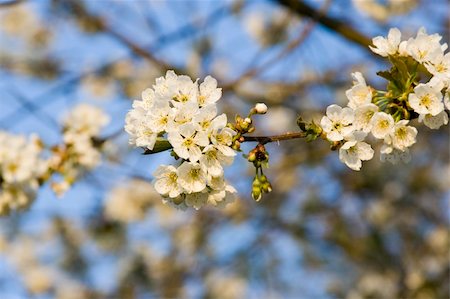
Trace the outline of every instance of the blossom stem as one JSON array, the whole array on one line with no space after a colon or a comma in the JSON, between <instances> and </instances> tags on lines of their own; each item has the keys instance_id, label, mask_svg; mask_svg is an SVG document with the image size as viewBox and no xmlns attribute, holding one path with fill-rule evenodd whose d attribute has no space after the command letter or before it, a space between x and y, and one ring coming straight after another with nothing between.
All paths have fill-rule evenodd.
<instances>
[{"instance_id":1,"label":"blossom stem","mask_svg":"<svg viewBox=\"0 0 450 299\"><path fill-rule=\"evenodd\" d=\"M307 136L306 132L294 132L290 133L287 133L278 135L268 136L241 136L245 139L241 142L258 142L261 144L266 144L268 143L281 141L295 139L304 138Z\"/></svg>"}]
</instances>

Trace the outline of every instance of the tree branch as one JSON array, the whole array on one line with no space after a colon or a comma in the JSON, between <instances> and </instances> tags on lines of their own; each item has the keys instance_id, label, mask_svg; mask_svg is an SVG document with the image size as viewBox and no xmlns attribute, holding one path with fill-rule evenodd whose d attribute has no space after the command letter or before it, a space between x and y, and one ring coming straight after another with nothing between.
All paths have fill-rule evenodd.
<instances>
[{"instance_id":1,"label":"tree branch","mask_svg":"<svg viewBox=\"0 0 450 299\"><path fill-rule=\"evenodd\" d=\"M304 132L293 132L291 133L287 133L279 135L267 136L243 136L244 140L243 142L258 142L262 144L266 144L268 143L282 141L295 139L304 138L308 135Z\"/></svg>"},{"instance_id":2,"label":"tree branch","mask_svg":"<svg viewBox=\"0 0 450 299\"><path fill-rule=\"evenodd\" d=\"M371 44L371 40L362 33L345 23L335 18L329 16L323 15L320 11L315 9L304 2L300 0L274 0L288 9L302 16L314 19L320 24L337 33L348 40L361 46L367 49L370 44Z\"/></svg>"}]
</instances>

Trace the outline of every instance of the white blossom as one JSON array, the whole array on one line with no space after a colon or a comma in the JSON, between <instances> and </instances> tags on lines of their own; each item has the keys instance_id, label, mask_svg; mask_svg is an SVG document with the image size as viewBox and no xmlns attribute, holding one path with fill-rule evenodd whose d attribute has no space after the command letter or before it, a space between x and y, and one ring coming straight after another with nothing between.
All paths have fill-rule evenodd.
<instances>
[{"instance_id":1,"label":"white blossom","mask_svg":"<svg viewBox=\"0 0 450 299\"><path fill-rule=\"evenodd\" d=\"M430 73L437 79L442 81L442 82L445 86L449 86L450 78L450 52L445 54L441 53L435 57L435 59L429 62L425 63L425 66Z\"/></svg>"},{"instance_id":2,"label":"white blossom","mask_svg":"<svg viewBox=\"0 0 450 299\"><path fill-rule=\"evenodd\" d=\"M365 104L356 108L355 113L355 117L354 122L353 124L356 130L361 130L367 133L371 131L372 127L371 118L372 120L373 115L379 111L379 107L374 104L370 103L369 104Z\"/></svg>"},{"instance_id":3,"label":"white blossom","mask_svg":"<svg viewBox=\"0 0 450 299\"><path fill-rule=\"evenodd\" d=\"M185 190L187 194L199 192L203 191L206 187L207 179L207 174L202 168L199 163L185 162L177 169L178 175L178 182L180 185Z\"/></svg>"},{"instance_id":4,"label":"white blossom","mask_svg":"<svg viewBox=\"0 0 450 299\"><path fill-rule=\"evenodd\" d=\"M162 165L157 168L154 174L153 174L155 178L153 183L156 191L163 196L167 196L171 198L176 198L181 194L183 190L181 186L178 182L178 170L174 166L170 165Z\"/></svg>"},{"instance_id":5,"label":"white blossom","mask_svg":"<svg viewBox=\"0 0 450 299\"><path fill-rule=\"evenodd\" d=\"M443 111L436 115L437 116L433 116L430 114L420 114L419 117L419 122L423 122L425 125L431 129L438 129L442 126L448 124L448 116L446 111Z\"/></svg>"},{"instance_id":6,"label":"white blossom","mask_svg":"<svg viewBox=\"0 0 450 299\"><path fill-rule=\"evenodd\" d=\"M176 154L180 157L186 160L190 160L192 162L197 162L200 158L202 154L201 147L207 146L209 143L208 137L206 133L200 130L199 126L191 123L187 123L179 127L179 131L171 131L168 135L168 139L172 146Z\"/></svg>"},{"instance_id":7,"label":"white blossom","mask_svg":"<svg viewBox=\"0 0 450 299\"><path fill-rule=\"evenodd\" d=\"M369 47L373 52L381 56L385 57L396 54L401 40L401 33L399 29L397 28L393 28L389 30L389 32L387 38L382 37L378 36L372 39L372 41L374 45L374 47L370 46Z\"/></svg>"},{"instance_id":8,"label":"white blossom","mask_svg":"<svg viewBox=\"0 0 450 299\"><path fill-rule=\"evenodd\" d=\"M184 103L190 102L194 103L198 105L197 101L198 93L199 93L198 88L198 81L193 82L190 77L183 75L177 77L176 84L172 86L172 91L171 95L172 99L172 104L176 107L182 107Z\"/></svg>"},{"instance_id":9,"label":"white blossom","mask_svg":"<svg viewBox=\"0 0 450 299\"><path fill-rule=\"evenodd\" d=\"M376 138L380 139L384 139L391 131L394 125L394 120L392 116L391 115L384 112L376 112L373 116L370 122L371 130L372 135Z\"/></svg>"},{"instance_id":10,"label":"white blossom","mask_svg":"<svg viewBox=\"0 0 450 299\"><path fill-rule=\"evenodd\" d=\"M416 143L417 129L411 126L408 126L409 120L401 120L394 124L392 131L386 138L385 142L392 145L397 150L404 151L409 147L415 143Z\"/></svg>"},{"instance_id":11,"label":"white blossom","mask_svg":"<svg viewBox=\"0 0 450 299\"><path fill-rule=\"evenodd\" d=\"M217 109L216 105L211 104L211 105L204 106L198 110L198 113L194 116L192 121L195 123L199 124L200 128L204 131L209 133L214 118L216 117L217 113Z\"/></svg>"},{"instance_id":12,"label":"white blossom","mask_svg":"<svg viewBox=\"0 0 450 299\"><path fill-rule=\"evenodd\" d=\"M435 61L440 54L447 48L447 44L441 45L440 41L443 37L437 34L428 35L423 27L418 30L416 38L412 38L407 41L406 47L407 53L420 63L424 63L428 62Z\"/></svg>"},{"instance_id":13,"label":"white blossom","mask_svg":"<svg viewBox=\"0 0 450 299\"><path fill-rule=\"evenodd\" d=\"M354 118L354 113L353 109L347 107L343 108L334 104L327 107L326 116L322 117L321 122L321 126L323 131L327 133L327 138L332 141L338 141L343 140L345 135L349 135L355 129L352 125Z\"/></svg>"},{"instance_id":14,"label":"white blossom","mask_svg":"<svg viewBox=\"0 0 450 299\"><path fill-rule=\"evenodd\" d=\"M371 87L366 84L365 80L360 72L352 73L353 81L354 86L346 91L346 95L349 101L348 106L353 109L356 109L362 105L371 103L372 99L372 91Z\"/></svg>"},{"instance_id":15,"label":"white blossom","mask_svg":"<svg viewBox=\"0 0 450 299\"><path fill-rule=\"evenodd\" d=\"M421 114L430 114L434 116L438 114L444 110L444 106L442 101L442 97L441 88L438 86L432 86L429 84L418 84L414 89L414 93L409 94L408 100L411 107L416 113Z\"/></svg>"},{"instance_id":16,"label":"white blossom","mask_svg":"<svg viewBox=\"0 0 450 299\"><path fill-rule=\"evenodd\" d=\"M167 101L162 100L160 101L156 101L152 106L147 115L149 120L148 124L152 131L158 134L158 133L167 131L171 123L172 109Z\"/></svg>"},{"instance_id":17,"label":"white blossom","mask_svg":"<svg viewBox=\"0 0 450 299\"><path fill-rule=\"evenodd\" d=\"M200 85L200 91L198 97L198 103L200 107L212 104L214 104L221 98L222 94L222 90L221 88L217 88L217 80L211 77L212 76L207 76L204 80Z\"/></svg>"},{"instance_id":18,"label":"white blossom","mask_svg":"<svg viewBox=\"0 0 450 299\"><path fill-rule=\"evenodd\" d=\"M339 150L339 159L343 162L350 168L354 170L359 171L362 165L362 161L366 161L372 159L374 154L373 150L369 144L363 141L367 134L367 133L359 131L355 131L350 135L346 137L347 141L343 144Z\"/></svg>"},{"instance_id":19,"label":"white blossom","mask_svg":"<svg viewBox=\"0 0 450 299\"><path fill-rule=\"evenodd\" d=\"M215 119L211 125L212 131L210 136L211 140L211 143L215 145L218 150L222 152L226 156L235 156L236 154L232 148L230 147L232 143L234 134L236 136L236 132L229 128L225 127L226 123L226 115L223 114Z\"/></svg>"},{"instance_id":20,"label":"white blossom","mask_svg":"<svg viewBox=\"0 0 450 299\"><path fill-rule=\"evenodd\" d=\"M213 176L219 176L223 174L223 169L222 165L229 165L233 162L234 158L233 156L227 156L225 155L213 145L209 145L204 148L203 153L199 160L200 164L204 171Z\"/></svg>"}]
</instances>

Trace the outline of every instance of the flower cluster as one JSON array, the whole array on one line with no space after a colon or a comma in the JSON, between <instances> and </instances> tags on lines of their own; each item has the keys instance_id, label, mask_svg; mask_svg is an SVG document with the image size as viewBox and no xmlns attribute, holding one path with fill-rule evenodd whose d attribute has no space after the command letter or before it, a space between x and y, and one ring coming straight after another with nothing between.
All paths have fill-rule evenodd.
<instances>
[{"instance_id":1,"label":"flower cluster","mask_svg":"<svg viewBox=\"0 0 450 299\"><path fill-rule=\"evenodd\" d=\"M363 161L372 159L374 152L371 146L363 140L370 134L376 139L384 141L381 150L381 160L396 163L400 160L406 161L410 159L408 149L416 142L417 130L410 122L415 119L432 129L437 129L448 123L448 115L444 108L450 109L449 101L450 71L450 53L445 53L448 44L439 44L442 37L437 34L428 35L422 27L416 37L401 42L401 33L396 27L390 30L387 38L381 37L374 38L371 50L381 56L388 57L393 66L390 70L377 73L389 81L386 91L380 91L368 86L361 73L357 72L352 74L354 81L353 87L345 92L348 99L348 107L343 108L337 105L332 105L327 108L326 116L321 119L321 126L325 136L339 151L339 159L352 169L360 170Z\"/></svg>"},{"instance_id":2,"label":"flower cluster","mask_svg":"<svg viewBox=\"0 0 450 299\"><path fill-rule=\"evenodd\" d=\"M39 187L56 176L64 179L57 182L52 182L51 186L57 195L62 195L80 176L84 171L93 169L100 163L101 157L100 151L102 143L98 138L101 128L109 122L109 118L102 110L85 104L75 107L64 121L63 143L52 147L48 149L37 136L33 135L29 138L0 131L0 215L4 215L13 210L24 209L28 207L36 197Z\"/></svg>"},{"instance_id":3,"label":"flower cluster","mask_svg":"<svg viewBox=\"0 0 450 299\"><path fill-rule=\"evenodd\" d=\"M109 123L110 119L101 109L87 104L80 104L73 109L66 117L63 122L64 126L63 138L64 144L52 148L53 154L51 164L52 171L59 173L64 179L57 182L52 182L52 188L56 194L61 195L79 178L81 174L98 166L101 160L101 155L100 148L103 142L98 138L102 128Z\"/></svg>"},{"instance_id":4,"label":"flower cluster","mask_svg":"<svg viewBox=\"0 0 450 299\"><path fill-rule=\"evenodd\" d=\"M0 132L0 215L4 215L15 209L23 209L29 206L36 196L37 190L39 186L39 181L46 171L48 163L42 156L43 147L41 141L34 135L28 139L23 136L15 135L4 132Z\"/></svg>"},{"instance_id":5,"label":"flower cluster","mask_svg":"<svg viewBox=\"0 0 450 299\"><path fill-rule=\"evenodd\" d=\"M221 97L222 93L221 89L217 87L217 81L209 76L200 84L183 75L178 76L172 71L168 71L165 77L157 78L154 86L145 90L142 94L142 100L135 100L131 109L127 115L125 129L130 134L130 144L146 149L146 153L153 153L168 149L172 149L172 154L181 164L177 167L170 165L162 165L155 171L154 189L164 198L164 202L182 209L189 207L198 209L208 203L215 206L225 204L233 200L236 190L225 182L223 166L232 164L236 152L231 148L236 132L227 126L227 118L225 114L218 115L216 103Z\"/></svg>"}]
</instances>

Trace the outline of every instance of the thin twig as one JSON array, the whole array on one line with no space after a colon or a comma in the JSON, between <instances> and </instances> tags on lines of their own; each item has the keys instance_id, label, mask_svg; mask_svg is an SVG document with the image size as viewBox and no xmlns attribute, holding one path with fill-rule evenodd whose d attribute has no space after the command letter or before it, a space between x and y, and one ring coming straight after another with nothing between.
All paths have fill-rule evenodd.
<instances>
[{"instance_id":1,"label":"thin twig","mask_svg":"<svg viewBox=\"0 0 450 299\"><path fill-rule=\"evenodd\" d=\"M258 142L261 144L266 144L268 143L282 141L295 139L304 138L308 135L304 132L293 132L291 133L287 133L278 135L268 136L242 136L244 137L244 141L242 142Z\"/></svg>"},{"instance_id":2,"label":"thin twig","mask_svg":"<svg viewBox=\"0 0 450 299\"><path fill-rule=\"evenodd\" d=\"M367 50L369 45L371 44L371 40L362 33L348 24L338 19L329 16L323 15L316 9L306 3L302 1L296 0L275 0L275 1L294 12L301 16L315 19L315 21L328 28L350 41L355 43L363 47Z\"/></svg>"}]
</instances>

